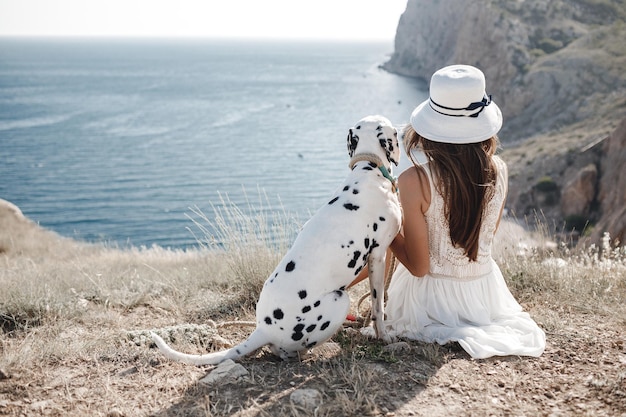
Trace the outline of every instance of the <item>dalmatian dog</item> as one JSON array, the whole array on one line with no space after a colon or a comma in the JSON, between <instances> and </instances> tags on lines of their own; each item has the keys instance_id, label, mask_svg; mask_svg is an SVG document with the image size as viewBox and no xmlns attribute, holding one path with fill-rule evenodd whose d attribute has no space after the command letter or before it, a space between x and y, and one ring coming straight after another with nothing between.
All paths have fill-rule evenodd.
<instances>
[{"instance_id":1,"label":"dalmatian dog","mask_svg":"<svg viewBox=\"0 0 626 417\"><path fill-rule=\"evenodd\" d=\"M351 170L332 198L309 219L284 257L265 282L256 305L256 328L245 341L227 350L203 355L186 354L173 350L156 333L151 335L161 352L168 358L195 365L217 364L227 359L238 359L268 345L273 353L285 360L323 343L333 336L343 324L349 311L350 300L346 288L364 268L368 268L371 289L372 319L377 337L389 343L390 339L383 328L385 259L387 248L400 230L401 222L401 211L396 191L395 181L390 174L392 164L397 165L400 157L397 132L389 120L381 116L368 116L359 121L349 132L347 142Z\"/></svg>"}]
</instances>

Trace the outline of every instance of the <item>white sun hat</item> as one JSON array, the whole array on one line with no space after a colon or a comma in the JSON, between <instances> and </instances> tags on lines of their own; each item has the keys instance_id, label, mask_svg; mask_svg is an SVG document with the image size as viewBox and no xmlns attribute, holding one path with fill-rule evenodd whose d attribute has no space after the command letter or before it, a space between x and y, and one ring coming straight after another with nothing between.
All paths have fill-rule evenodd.
<instances>
[{"instance_id":1,"label":"white sun hat","mask_svg":"<svg viewBox=\"0 0 626 417\"><path fill-rule=\"evenodd\" d=\"M410 122L415 131L421 136L432 141L456 144L465 144L481 142L495 135L500 129L502 125L502 114L497 105L491 100L491 96L486 94L486 84L484 74L477 68L467 65L451 65L437 71L431 76L429 95L429 99L420 104L412 113Z\"/></svg>"}]
</instances>

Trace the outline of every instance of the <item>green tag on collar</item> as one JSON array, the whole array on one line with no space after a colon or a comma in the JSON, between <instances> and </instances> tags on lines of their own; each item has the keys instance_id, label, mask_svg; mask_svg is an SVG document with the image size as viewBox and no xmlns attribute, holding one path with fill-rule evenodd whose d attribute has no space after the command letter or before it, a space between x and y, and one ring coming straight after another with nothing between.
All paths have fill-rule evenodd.
<instances>
[{"instance_id":1,"label":"green tag on collar","mask_svg":"<svg viewBox=\"0 0 626 417\"><path fill-rule=\"evenodd\" d=\"M389 172L386 167L382 165L378 167L381 172L385 178L389 180L392 184L393 188L393 191L397 193L398 189L397 188L397 178L393 177Z\"/></svg>"}]
</instances>

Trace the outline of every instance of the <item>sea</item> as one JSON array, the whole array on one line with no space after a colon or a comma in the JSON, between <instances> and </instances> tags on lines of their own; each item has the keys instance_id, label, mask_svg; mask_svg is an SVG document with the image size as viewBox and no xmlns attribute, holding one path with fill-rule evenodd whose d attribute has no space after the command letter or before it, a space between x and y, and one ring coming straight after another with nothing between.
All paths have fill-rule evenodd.
<instances>
[{"instance_id":1,"label":"sea","mask_svg":"<svg viewBox=\"0 0 626 417\"><path fill-rule=\"evenodd\" d=\"M225 206L257 211L278 211L305 221L328 200L348 172L347 130L365 115L382 114L400 128L406 124L413 108L427 97L426 86L419 80L392 74L380 68L394 50L391 42L289 41L205 39L142 39L0 38L0 198L14 203L31 220L66 237L124 247L160 247L185 250L199 247L200 212L208 218ZM404 157L397 174L407 163Z\"/></svg>"}]
</instances>

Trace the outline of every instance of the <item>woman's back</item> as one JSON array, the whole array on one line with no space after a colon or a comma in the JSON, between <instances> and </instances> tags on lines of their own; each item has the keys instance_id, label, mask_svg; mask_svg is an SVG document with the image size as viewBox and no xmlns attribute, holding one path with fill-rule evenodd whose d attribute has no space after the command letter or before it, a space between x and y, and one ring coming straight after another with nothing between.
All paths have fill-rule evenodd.
<instances>
[{"instance_id":1,"label":"woman's back","mask_svg":"<svg viewBox=\"0 0 626 417\"><path fill-rule=\"evenodd\" d=\"M444 208L444 199L435 186L433 175L427 164L424 168L429 178L431 201L425 216L428 228L429 242L430 274L434 276L444 276L466 280L473 280L491 272L491 252L493 239L507 191L507 169L505 164L498 156L492 157L498 173L493 196L486 205L480 230L478 254L476 261L470 261L463 248L454 246L450 237L450 230ZM465 213L451 213L462 217Z\"/></svg>"}]
</instances>

